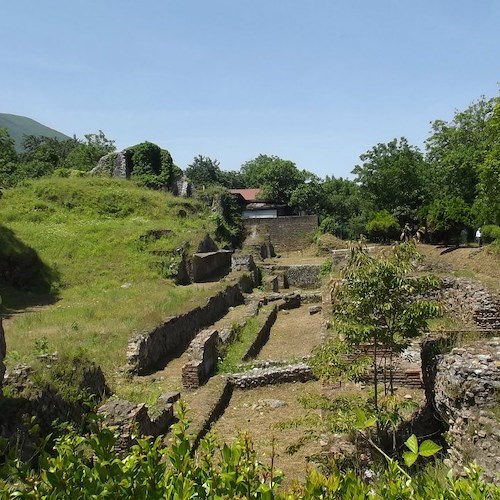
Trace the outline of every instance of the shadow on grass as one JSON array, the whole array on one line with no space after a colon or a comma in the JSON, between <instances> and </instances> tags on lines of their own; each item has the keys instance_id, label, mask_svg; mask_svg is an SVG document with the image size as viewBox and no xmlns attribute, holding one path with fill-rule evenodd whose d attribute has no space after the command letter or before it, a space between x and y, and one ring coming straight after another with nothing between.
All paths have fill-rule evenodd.
<instances>
[{"instance_id":1,"label":"shadow on grass","mask_svg":"<svg viewBox=\"0 0 500 500\"><path fill-rule=\"evenodd\" d=\"M30 307L49 304L57 301L57 296L53 285L59 281L59 273L43 262L35 250L17 238L12 230L4 226L0 226L0 293L3 309L8 315Z\"/></svg>"}]
</instances>

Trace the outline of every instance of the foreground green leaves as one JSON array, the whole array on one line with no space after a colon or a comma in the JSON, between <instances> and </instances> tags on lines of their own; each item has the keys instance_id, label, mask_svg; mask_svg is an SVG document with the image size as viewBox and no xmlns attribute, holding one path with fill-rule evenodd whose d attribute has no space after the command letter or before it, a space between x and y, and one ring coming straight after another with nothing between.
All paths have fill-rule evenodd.
<instances>
[{"instance_id":1,"label":"foreground green leaves","mask_svg":"<svg viewBox=\"0 0 500 500\"><path fill-rule=\"evenodd\" d=\"M138 439L125 455L115 454L116 436L108 429L96 429L88 435L80 435L69 425L60 426L60 436L54 439L53 449L47 447L47 438L43 443L44 449L39 449L38 468L14 455L8 455L0 470L0 498L65 499L85 499L89 498L110 499L189 499L196 498L219 499L247 498L264 499L319 499L362 499L369 498L392 499L491 499L500 498L500 487L483 482L479 469L474 465L464 469L464 475L457 479L451 473L440 481L432 480L426 475L409 476L396 461L387 457L387 467L370 482L365 481L352 470L342 471L336 468L327 476L313 469L309 471L304 481L292 483L286 490L282 486L283 474L273 468L273 464L267 465L257 460L256 453L248 436L243 435L231 444L220 444L212 435L203 440L195 455L192 450L193 439L187 434L189 424L180 408L180 421L172 427L169 447L163 444L163 436L154 440ZM412 452L426 457L432 450L423 443L418 448L413 437L406 442Z\"/></svg>"}]
</instances>

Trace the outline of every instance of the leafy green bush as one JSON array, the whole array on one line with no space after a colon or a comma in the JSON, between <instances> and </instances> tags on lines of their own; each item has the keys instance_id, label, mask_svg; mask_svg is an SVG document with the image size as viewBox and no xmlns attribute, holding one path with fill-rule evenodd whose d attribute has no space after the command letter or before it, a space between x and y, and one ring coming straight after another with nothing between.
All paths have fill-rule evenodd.
<instances>
[{"instance_id":1,"label":"leafy green bush","mask_svg":"<svg viewBox=\"0 0 500 500\"><path fill-rule=\"evenodd\" d=\"M138 439L124 457L115 453L116 436L109 429L100 428L96 420L94 431L87 435L81 435L69 424L61 425L52 450L48 445L48 439L44 440L37 451L39 455L37 467L18 458L15 453L8 454L0 470L0 496L5 499L24 498L46 498L69 499L78 498L123 499L127 498L142 499L241 498L270 499L360 499L369 498L389 500L409 499L426 500L431 498L450 499L496 499L500 493L500 486L485 483L478 467L474 465L464 468L464 476L457 478L449 474L441 481L432 480L425 474L410 475L395 461L387 457L387 468L371 482L365 482L353 470L341 471L335 468L328 477L313 469L309 469L304 482L295 481L288 489L278 490L284 475L273 468L273 462L268 466L257 460L256 453L248 436L242 435L231 444L221 444L211 435L202 440L196 454L192 453L193 437L188 434L189 425L181 406L179 423L173 425L169 447L162 446L163 435L154 440ZM417 450L417 455L427 455L428 449L422 445Z\"/></svg>"},{"instance_id":2,"label":"leafy green bush","mask_svg":"<svg viewBox=\"0 0 500 500\"><path fill-rule=\"evenodd\" d=\"M500 240L500 226L494 225L486 225L481 228L482 233L482 237L485 243L490 243L496 240Z\"/></svg>"},{"instance_id":3,"label":"leafy green bush","mask_svg":"<svg viewBox=\"0 0 500 500\"><path fill-rule=\"evenodd\" d=\"M374 214L371 220L366 225L366 230L371 241L387 241L398 237L400 229L399 223L396 217L391 214L385 209Z\"/></svg>"}]
</instances>

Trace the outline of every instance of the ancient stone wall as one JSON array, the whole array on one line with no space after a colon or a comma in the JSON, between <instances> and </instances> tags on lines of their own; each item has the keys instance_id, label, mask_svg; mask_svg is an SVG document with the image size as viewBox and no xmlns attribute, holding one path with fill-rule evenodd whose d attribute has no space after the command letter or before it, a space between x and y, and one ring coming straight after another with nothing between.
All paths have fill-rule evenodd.
<instances>
[{"instance_id":1,"label":"ancient stone wall","mask_svg":"<svg viewBox=\"0 0 500 500\"><path fill-rule=\"evenodd\" d=\"M182 383L184 388L189 389L195 389L204 384L216 369L218 353L217 350L217 342L219 338L218 330L213 329L207 329L199 333L191 343L188 350L189 358L189 362L182 367Z\"/></svg>"},{"instance_id":2,"label":"ancient stone wall","mask_svg":"<svg viewBox=\"0 0 500 500\"><path fill-rule=\"evenodd\" d=\"M306 288L317 288L321 286L321 281L320 266L314 265L302 265L300 266L289 266L286 270L286 279L289 287Z\"/></svg>"},{"instance_id":3,"label":"ancient stone wall","mask_svg":"<svg viewBox=\"0 0 500 500\"><path fill-rule=\"evenodd\" d=\"M127 350L128 370L133 373L140 374L148 373L167 361L178 348L187 347L197 332L204 327L211 325L225 315L230 307L243 303L243 297L239 285L232 285L208 299L206 305L194 309L184 314L168 318L161 324L151 330L134 334L129 341Z\"/></svg>"},{"instance_id":4,"label":"ancient stone wall","mask_svg":"<svg viewBox=\"0 0 500 500\"><path fill-rule=\"evenodd\" d=\"M500 337L466 343L459 347L453 347L456 343L456 337L449 337L441 334L424 337L421 350L423 378L426 396L426 404L413 423L412 428L420 429L420 434L437 436L436 432L445 432L448 456L445 460L448 466L462 470L463 466L474 460L483 468L485 476L488 480L494 480L500 465L500 425L498 418L500 403L498 396L500 389Z\"/></svg>"},{"instance_id":5,"label":"ancient stone wall","mask_svg":"<svg viewBox=\"0 0 500 500\"><path fill-rule=\"evenodd\" d=\"M483 468L488 479L494 480L500 467L500 424L498 418L500 403L498 396L500 392L500 337L479 341L466 346L452 349L450 353L442 356L438 359L434 388L434 399L435 407L439 414L449 425L447 439L450 444L449 453L449 465L461 467L474 460Z\"/></svg>"},{"instance_id":6,"label":"ancient stone wall","mask_svg":"<svg viewBox=\"0 0 500 500\"><path fill-rule=\"evenodd\" d=\"M469 279L464 278L446 277L443 281L443 285L439 294L442 301L446 309L458 315L463 321L475 323L478 327L486 329L500 329L500 301L494 297L479 283Z\"/></svg>"},{"instance_id":7,"label":"ancient stone wall","mask_svg":"<svg viewBox=\"0 0 500 500\"><path fill-rule=\"evenodd\" d=\"M5 358L6 354L6 347L5 336L3 327L2 323L2 319L0 316L0 389L2 386L3 380L5 372L5 366L3 362Z\"/></svg>"},{"instance_id":8,"label":"ancient stone wall","mask_svg":"<svg viewBox=\"0 0 500 500\"><path fill-rule=\"evenodd\" d=\"M118 437L115 446L115 451L121 455L125 454L134 442L136 436L149 436L156 437L167 432L175 420L173 409L173 402L167 402L159 407L156 415L151 415L147 407L143 404L136 404L125 400L117 399L113 399L108 401L98 409L98 413L102 415L107 426L114 429Z\"/></svg>"},{"instance_id":9,"label":"ancient stone wall","mask_svg":"<svg viewBox=\"0 0 500 500\"><path fill-rule=\"evenodd\" d=\"M266 235L269 235L275 250L279 252L295 250L300 250L309 245L311 236L318 227L318 219L316 215L308 216L289 216L273 218L259 219L244 219L245 228L248 234L258 234L264 239Z\"/></svg>"},{"instance_id":10,"label":"ancient stone wall","mask_svg":"<svg viewBox=\"0 0 500 500\"><path fill-rule=\"evenodd\" d=\"M314 379L311 368L305 363L277 367L259 368L244 373L234 374L229 377L229 382L239 389L248 389L260 386L294 382L305 382Z\"/></svg>"},{"instance_id":11,"label":"ancient stone wall","mask_svg":"<svg viewBox=\"0 0 500 500\"><path fill-rule=\"evenodd\" d=\"M192 282L202 282L213 277L219 277L229 272L231 268L231 251L223 250L204 253L197 253L192 256L190 264L189 274Z\"/></svg>"},{"instance_id":12,"label":"ancient stone wall","mask_svg":"<svg viewBox=\"0 0 500 500\"><path fill-rule=\"evenodd\" d=\"M269 312L263 324L258 332L254 341L246 353L243 357L243 360L247 360L251 358L256 356L260 351L269 338L270 333L271 329L275 322L277 318L278 306L274 306Z\"/></svg>"}]
</instances>

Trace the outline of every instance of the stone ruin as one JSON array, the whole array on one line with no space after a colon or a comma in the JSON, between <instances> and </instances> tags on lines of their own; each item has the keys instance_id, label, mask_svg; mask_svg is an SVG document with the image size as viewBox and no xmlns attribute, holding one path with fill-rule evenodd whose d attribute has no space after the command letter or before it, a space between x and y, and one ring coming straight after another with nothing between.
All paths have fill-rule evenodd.
<instances>
[{"instance_id":1,"label":"stone ruin","mask_svg":"<svg viewBox=\"0 0 500 500\"><path fill-rule=\"evenodd\" d=\"M173 405L181 397L178 392L161 395L155 410L148 409L144 404L136 404L125 400L117 399L111 399L99 407L98 414L102 415L106 425L116 431L118 437L114 447L118 454L125 454L130 447L134 442L134 435L155 437L167 433L170 427L175 421Z\"/></svg>"},{"instance_id":2,"label":"stone ruin","mask_svg":"<svg viewBox=\"0 0 500 500\"><path fill-rule=\"evenodd\" d=\"M115 177L116 178L129 179L132 172L131 156L129 150L122 150L124 151L110 153L100 158L96 167L95 167L90 171L90 175Z\"/></svg>"},{"instance_id":3,"label":"stone ruin","mask_svg":"<svg viewBox=\"0 0 500 500\"><path fill-rule=\"evenodd\" d=\"M99 160L97 166L90 170L90 175L109 177L124 179L129 179L133 172L133 167L131 159L131 152L126 149L119 152L113 152L103 156ZM172 180L166 189L175 196L188 197L193 197L196 191L193 185L184 175L180 175Z\"/></svg>"},{"instance_id":4,"label":"stone ruin","mask_svg":"<svg viewBox=\"0 0 500 500\"><path fill-rule=\"evenodd\" d=\"M0 389L1 389L5 372L6 370L5 366L3 362L5 358L6 354L6 348L5 335L2 323L2 319L0 316Z\"/></svg>"},{"instance_id":5,"label":"stone ruin","mask_svg":"<svg viewBox=\"0 0 500 500\"><path fill-rule=\"evenodd\" d=\"M456 340L448 337L429 335L422 343L422 366L426 396L426 405L417 416L424 424L422 430L427 434L445 432L448 444L446 464L451 467L456 467L460 470L474 459L480 465L487 480L498 481L497 471L500 467L500 424L498 418L500 403L498 396L500 389L500 336L467 343L462 346L450 348ZM434 422L435 429L431 429L429 422Z\"/></svg>"}]
</instances>

